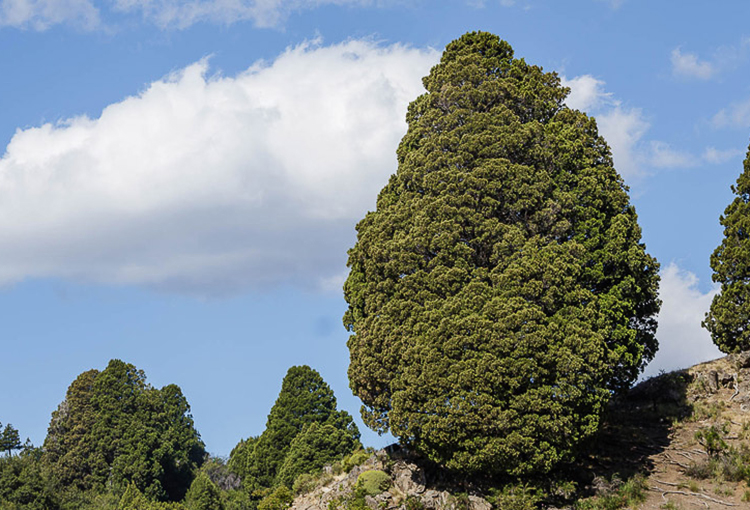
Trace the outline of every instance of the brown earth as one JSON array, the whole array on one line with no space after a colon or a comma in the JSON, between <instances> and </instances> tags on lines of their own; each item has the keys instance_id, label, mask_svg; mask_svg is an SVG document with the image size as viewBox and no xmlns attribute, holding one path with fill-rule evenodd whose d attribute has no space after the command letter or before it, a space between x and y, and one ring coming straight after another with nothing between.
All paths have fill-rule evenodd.
<instances>
[{"instance_id":1,"label":"brown earth","mask_svg":"<svg viewBox=\"0 0 750 510\"><path fill-rule=\"evenodd\" d=\"M585 464L579 472L584 480L588 477L591 490L601 493L614 490L618 480L625 480L639 473L645 477L646 501L631 506L638 509L682 509L697 508L720 509L737 508L750 509L750 492L746 480L750 480L750 453L742 454L750 445L750 353L743 353L700 364L685 370L660 375L644 382L633 388L627 397L615 403L602 433L597 439Z\"/></svg>"}]
</instances>

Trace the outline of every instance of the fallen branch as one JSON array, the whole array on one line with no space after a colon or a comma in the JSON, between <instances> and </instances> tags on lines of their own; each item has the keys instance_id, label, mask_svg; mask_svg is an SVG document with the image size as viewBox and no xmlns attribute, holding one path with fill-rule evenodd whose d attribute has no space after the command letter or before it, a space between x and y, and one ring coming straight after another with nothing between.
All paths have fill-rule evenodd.
<instances>
[{"instance_id":1,"label":"fallen branch","mask_svg":"<svg viewBox=\"0 0 750 510\"><path fill-rule=\"evenodd\" d=\"M688 496L692 496L708 500L709 501L726 506L735 507L739 505L733 503L720 500L713 498L704 494L692 492L672 490L666 490L655 486L650 489L661 492L663 498L666 494L672 494Z\"/></svg>"},{"instance_id":2,"label":"fallen branch","mask_svg":"<svg viewBox=\"0 0 750 510\"><path fill-rule=\"evenodd\" d=\"M676 461L666 454L664 456L668 462L669 462L683 468L684 469L690 469L690 466L688 466L682 463Z\"/></svg>"},{"instance_id":3,"label":"fallen branch","mask_svg":"<svg viewBox=\"0 0 750 510\"><path fill-rule=\"evenodd\" d=\"M660 484L676 487L684 487L684 484L680 484L662 481L656 479L652 479L656 482Z\"/></svg>"},{"instance_id":4,"label":"fallen branch","mask_svg":"<svg viewBox=\"0 0 750 510\"><path fill-rule=\"evenodd\" d=\"M681 451L675 450L673 450L675 453L685 457L686 458L692 461L694 460L692 456L689 453Z\"/></svg>"}]
</instances>

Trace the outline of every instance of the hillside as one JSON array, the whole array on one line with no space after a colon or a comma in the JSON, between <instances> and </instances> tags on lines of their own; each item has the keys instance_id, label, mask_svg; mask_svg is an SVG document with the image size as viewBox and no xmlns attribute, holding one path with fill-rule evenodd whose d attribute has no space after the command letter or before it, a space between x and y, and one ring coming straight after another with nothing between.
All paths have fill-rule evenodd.
<instances>
[{"instance_id":1,"label":"hillside","mask_svg":"<svg viewBox=\"0 0 750 510\"><path fill-rule=\"evenodd\" d=\"M517 510L535 507L534 502L548 508L574 508L584 510L628 508L648 509L731 508L750 508L750 418L750 352L699 364L689 369L660 375L635 386L626 397L613 403L601 434L588 446L582 461L559 469L550 479L538 481L548 494L539 500L530 489L496 490L489 481L468 480L457 482L447 473L396 446L377 452L347 473L329 469L317 480L309 479L307 488L297 486L298 492L310 491L296 497L291 507L297 510L371 509L376 510L406 509L487 510L494 508Z\"/></svg>"}]
</instances>

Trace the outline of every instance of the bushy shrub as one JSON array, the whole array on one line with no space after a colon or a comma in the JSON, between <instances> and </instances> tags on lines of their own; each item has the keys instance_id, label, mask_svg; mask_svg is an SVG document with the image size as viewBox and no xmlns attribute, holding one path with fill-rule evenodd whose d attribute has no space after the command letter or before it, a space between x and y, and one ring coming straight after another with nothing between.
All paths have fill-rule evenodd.
<instances>
[{"instance_id":1,"label":"bushy shrub","mask_svg":"<svg viewBox=\"0 0 750 510\"><path fill-rule=\"evenodd\" d=\"M356 483L355 490L361 491L366 495L375 496L387 490L391 484L391 477L383 471L377 470L370 470L362 472L359 476Z\"/></svg>"},{"instance_id":2,"label":"bushy shrub","mask_svg":"<svg viewBox=\"0 0 750 510\"><path fill-rule=\"evenodd\" d=\"M347 473L351 471L353 468L362 464L371 456L371 453L365 450L358 450L343 459L342 464L343 471Z\"/></svg>"},{"instance_id":3,"label":"bushy shrub","mask_svg":"<svg viewBox=\"0 0 750 510\"><path fill-rule=\"evenodd\" d=\"M288 487L283 485L279 486L261 500L258 504L258 510L283 510L289 507L293 501L294 497L291 491Z\"/></svg>"}]
</instances>

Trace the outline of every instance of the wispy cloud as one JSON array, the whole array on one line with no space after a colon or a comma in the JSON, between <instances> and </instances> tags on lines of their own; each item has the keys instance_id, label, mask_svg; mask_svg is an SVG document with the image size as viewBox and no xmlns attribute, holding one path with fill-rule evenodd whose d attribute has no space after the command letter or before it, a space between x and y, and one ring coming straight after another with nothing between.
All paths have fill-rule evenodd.
<instances>
[{"instance_id":1,"label":"wispy cloud","mask_svg":"<svg viewBox=\"0 0 750 510\"><path fill-rule=\"evenodd\" d=\"M57 24L70 24L86 29L102 28L107 25L107 18L114 13L138 16L147 22L164 29L183 29L198 23L213 23L227 25L242 22L249 22L258 27L272 27L280 25L291 13L313 9L327 5L358 7L386 5L385 0L165 0L0 0L0 26L9 26L26 29L43 30Z\"/></svg>"},{"instance_id":2,"label":"wispy cloud","mask_svg":"<svg viewBox=\"0 0 750 510\"><path fill-rule=\"evenodd\" d=\"M649 161L650 165L656 168L687 168L695 166L700 163L700 159L687 152L674 149L670 144L660 141L652 141L650 144L650 154Z\"/></svg>"},{"instance_id":3,"label":"wispy cloud","mask_svg":"<svg viewBox=\"0 0 750 510\"><path fill-rule=\"evenodd\" d=\"M277 26L292 12L307 10L327 5L352 6L365 6L374 4L374 0L193 0L189 2L174 0L114 0L115 9L122 11L141 14L145 19L163 28L185 28L197 23L204 22L227 24L248 21L259 27L270 27Z\"/></svg>"},{"instance_id":4,"label":"wispy cloud","mask_svg":"<svg viewBox=\"0 0 750 510\"><path fill-rule=\"evenodd\" d=\"M346 249L353 243L354 223L373 207L376 194L396 168L394 150L405 131L404 112L409 102L423 92L421 79L440 56L437 52L356 41L330 46L312 43L291 48L268 65L257 64L235 77L207 77L208 62L199 62L149 86L143 93L108 106L98 118L77 117L16 132L0 162L0 282L5 283L32 277L58 277L81 281L143 285L183 292L216 293L251 287L289 283L311 286L328 285L344 270Z\"/></svg>"},{"instance_id":5,"label":"wispy cloud","mask_svg":"<svg viewBox=\"0 0 750 510\"><path fill-rule=\"evenodd\" d=\"M744 154L742 150L737 149L719 150L712 146L705 149L702 155L702 159L707 162L713 164L722 164L734 158L742 156Z\"/></svg>"},{"instance_id":6,"label":"wispy cloud","mask_svg":"<svg viewBox=\"0 0 750 510\"><path fill-rule=\"evenodd\" d=\"M710 123L717 128L729 127L736 128L745 128L750 127L750 98L746 99L747 100L732 103L727 107L722 109L713 116Z\"/></svg>"},{"instance_id":7,"label":"wispy cloud","mask_svg":"<svg viewBox=\"0 0 750 510\"><path fill-rule=\"evenodd\" d=\"M101 26L100 14L99 10L91 0L0 0L0 27L5 26L43 31L54 25L65 23L71 24L84 29L94 29Z\"/></svg>"},{"instance_id":8,"label":"wispy cloud","mask_svg":"<svg viewBox=\"0 0 750 510\"><path fill-rule=\"evenodd\" d=\"M714 64L704 60L700 60L696 54L692 53L683 53L679 47L673 50L671 54L672 71L674 75L678 76L702 79L706 80L711 78L716 74L717 70Z\"/></svg>"},{"instance_id":9,"label":"wispy cloud","mask_svg":"<svg viewBox=\"0 0 750 510\"><path fill-rule=\"evenodd\" d=\"M704 80L716 78L733 70L747 61L750 54L750 38L743 38L740 43L720 46L713 51L710 57L701 59L696 52L683 52L682 48L678 46L672 50L670 57L673 75L677 77Z\"/></svg>"},{"instance_id":10,"label":"wispy cloud","mask_svg":"<svg viewBox=\"0 0 750 510\"><path fill-rule=\"evenodd\" d=\"M627 179L631 181L645 177L651 170L682 168L691 168L705 163L716 164L723 163L738 154L733 150L722 151L710 146L699 154L677 148L664 141L650 140L646 136L651 126L649 119L641 108L626 106L605 88L605 82L590 75L582 75L569 79L561 75L561 83L572 90L565 102L569 107L585 111L596 117L599 130L611 147L616 169ZM750 120L750 101L747 115Z\"/></svg>"}]
</instances>

